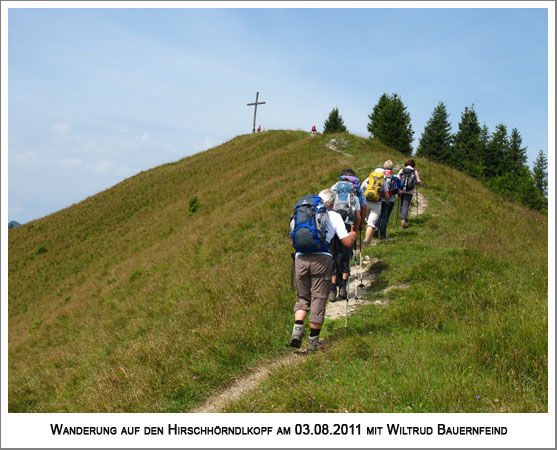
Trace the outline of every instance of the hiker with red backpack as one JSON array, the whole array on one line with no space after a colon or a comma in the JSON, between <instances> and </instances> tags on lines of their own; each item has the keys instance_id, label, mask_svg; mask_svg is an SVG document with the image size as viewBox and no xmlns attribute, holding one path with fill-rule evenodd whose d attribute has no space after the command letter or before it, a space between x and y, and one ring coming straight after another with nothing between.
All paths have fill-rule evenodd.
<instances>
[{"instance_id":1,"label":"hiker with red backpack","mask_svg":"<svg viewBox=\"0 0 557 450\"><path fill-rule=\"evenodd\" d=\"M362 218L361 213L361 206L360 199L363 194L360 187L359 180L355 175L354 171L350 169L344 169L339 177L339 181L330 188L335 194L335 201L334 210L341 215L345 223L347 231L360 231ZM347 284L350 273L350 261L353 255L353 248L348 248L338 245L333 251L333 260L334 262L331 289L328 298L330 302L334 302L340 299L346 299L348 295L348 289Z\"/></svg>"},{"instance_id":2,"label":"hiker with red backpack","mask_svg":"<svg viewBox=\"0 0 557 450\"><path fill-rule=\"evenodd\" d=\"M295 322L290 341L290 346L300 348L304 332L304 321L309 310L310 332L308 347L308 353L316 351L320 347L319 336L324 320L327 298L330 288L333 266L333 259L330 249L334 242L338 241L344 247L351 248L356 240L356 231L347 232L342 216L333 210L335 199L335 195L329 188L320 192L319 196L309 195L302 198L296 205L290 222L291 236L291 245L296 251L294 260L297 291L297 300L294 307L294 316Z\"/></svg>"},{"instance_id":3,"label":"hiker with red backpack","mask_svg":"<svg viewBox=\"0 0 557 450\"><path fill-rule=\"evenodd\" d=\"M408 213L411 201L416 187L421 184L421 182L418 171L415 168L415 161L412 159L408 159L405 164L405 167L399 171L398 176L401 182L400 194L401 204L400 210L401 224L402 228L407 228L408 224Z\"/></svg>"}]
</instances>

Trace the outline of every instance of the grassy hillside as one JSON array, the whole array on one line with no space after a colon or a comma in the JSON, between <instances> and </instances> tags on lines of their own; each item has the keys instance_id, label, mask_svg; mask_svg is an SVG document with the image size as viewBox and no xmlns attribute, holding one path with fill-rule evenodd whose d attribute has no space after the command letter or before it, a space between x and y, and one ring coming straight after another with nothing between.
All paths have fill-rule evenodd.
<instances>
[{"instance_id":1,"label":"grassy hillside","mask_svg":"<svg viewBox=\"0 0 557 450\"><path fill-rule=\"evenodd\" d=\"M353 157L328 150L324 145L331 137L310 137L304 132L274 131L239 137L217 148L141 173L76 205L9 231L9 410L15 412L185 412L255 365L292 350L287 347L292 324L293 293L289 288L291 259L287 223L296 199L334 184L342 167L352 167L363 179L374 165L388 158L400 163L405 157L373 141L346 135L346 152ZM331 342L325 352L309 357L297 368L274 372L262 391L229 407L229 411L421 411L547 411L547 217L499 199L470 178L434 163L417 160L430 209L387 244L365 250L381 259L382 272L376 284L376 296L387 286L406 284L409 288L391 290L389 307L368 306L355 313L346 336L342 325L329 322L323 335ZM196 198L199 208L193 213L189 203ZM309 390L317 401L306 401Z\"/></svg>"}]
</instances>

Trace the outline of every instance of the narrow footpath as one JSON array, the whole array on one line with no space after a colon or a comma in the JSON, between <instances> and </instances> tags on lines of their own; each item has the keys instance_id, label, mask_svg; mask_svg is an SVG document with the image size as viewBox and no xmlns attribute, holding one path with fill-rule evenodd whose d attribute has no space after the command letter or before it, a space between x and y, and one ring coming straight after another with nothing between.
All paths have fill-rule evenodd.
<instances>
[{"instance_id":1,"label":"narrow footpath","mask_svg":"<svg viewBox=\"0 0 557 450\"><path fill-rule=\"evenodd\" d=\"M253 369L246 375L238 379L220 393L208 399L190 412L195 413L222 413L226 405L242 397L259 386L262 380L266 378L272 371L282 366L288 366L299 363L306 355L306 351L298 350L271 361ZM338 319L346 316L347 305L349 317L362 305L366 304L387 305L389 301L381 299L373 301L367 300L369 291L378 273L370 269L381 261L366 254L361 260L361 268L359 265L353 266L351 273L352 277L349 288L348 302L342 301L327 304L326 319ZM429 201L423 194L419 192L419 214L425 213L429 205ZM409 213L410 218L415 217L418 211L416 207L417 203L413 199ZM395 287L391 285L382 292L386 293ZM378 240L373 240L371 245L377 245ZM395 286L400 288L404 286Z\"/></svg>"}]
</instances>

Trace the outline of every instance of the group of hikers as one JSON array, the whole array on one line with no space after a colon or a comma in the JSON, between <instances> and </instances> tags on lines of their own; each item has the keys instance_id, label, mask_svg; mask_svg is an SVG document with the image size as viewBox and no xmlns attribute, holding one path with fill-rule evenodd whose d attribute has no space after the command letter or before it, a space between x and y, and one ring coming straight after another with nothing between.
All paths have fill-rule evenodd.
<instances>
[{"instance_id":1,"label":"group of hikers","mask_svg":"<svg viewBox=\"0 0 557 450\"><path fill-rule=\"evenodd\" d=\"M331 188L322 190L318 195L307 195L297 202L290 220L291 244L295 251L293 255L297 294L297 299L294 308L294 325L289 345L300 349L304 333L304 321L309 311L310 330L308 352L315 352L320 346L319 336L324 320L327 301L332 302L348 298L348 281L350 274L350 263L358 234L366 227L364 245L369 245L373 237L383 240L387 239L387 227L395 202L395 196L399 196L401 227L407 228L409 208L416 187L421 181L413 159L408 159L397 175L392 174L393 164L392 160L385 161L382 168L378 167L361 183L351 168L342 170L339 180Z\"/></svg>"}]
</instances>

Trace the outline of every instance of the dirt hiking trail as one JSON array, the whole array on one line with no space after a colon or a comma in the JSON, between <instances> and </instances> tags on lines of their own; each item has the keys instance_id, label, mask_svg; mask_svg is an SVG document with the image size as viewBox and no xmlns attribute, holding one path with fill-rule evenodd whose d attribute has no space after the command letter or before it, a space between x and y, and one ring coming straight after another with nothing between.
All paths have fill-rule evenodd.
<instances>
[{"instance_id":1,"label":"dirt hiking trail","mask_svg":"<svg viewBox=\"0 0 557 450\"><path fill-rule=\"evenodd\" d=\"M272 371L282 366L289 366L299 363L308 354L303 348L252 369L247 375L237 379L220 393L208 399L190 412L195 413L218 413L223 411L227 404L241 398L251 391L257 388L262 380L266 378ZM337 319L346 317L346 309L348 305L348 317L360 306L366 304L375 304L381 306L388 305L388 299L366 300L369 291L379 272L372 269L380 260L369 255L364 255L361 260L361 270L359 265L352 266L350 283L348 293L349 302L342 300L327 304L325 319ZM424 213L429 205L428 198L419 192L419 214ZM416 216L416 202L413 198L409 213L410 225ZM408 286L390 286L383 291L384 294L395 288L404 288ZM374 238L369 246L378 245L379 241Z\"/></svg>"}]
</instances>

